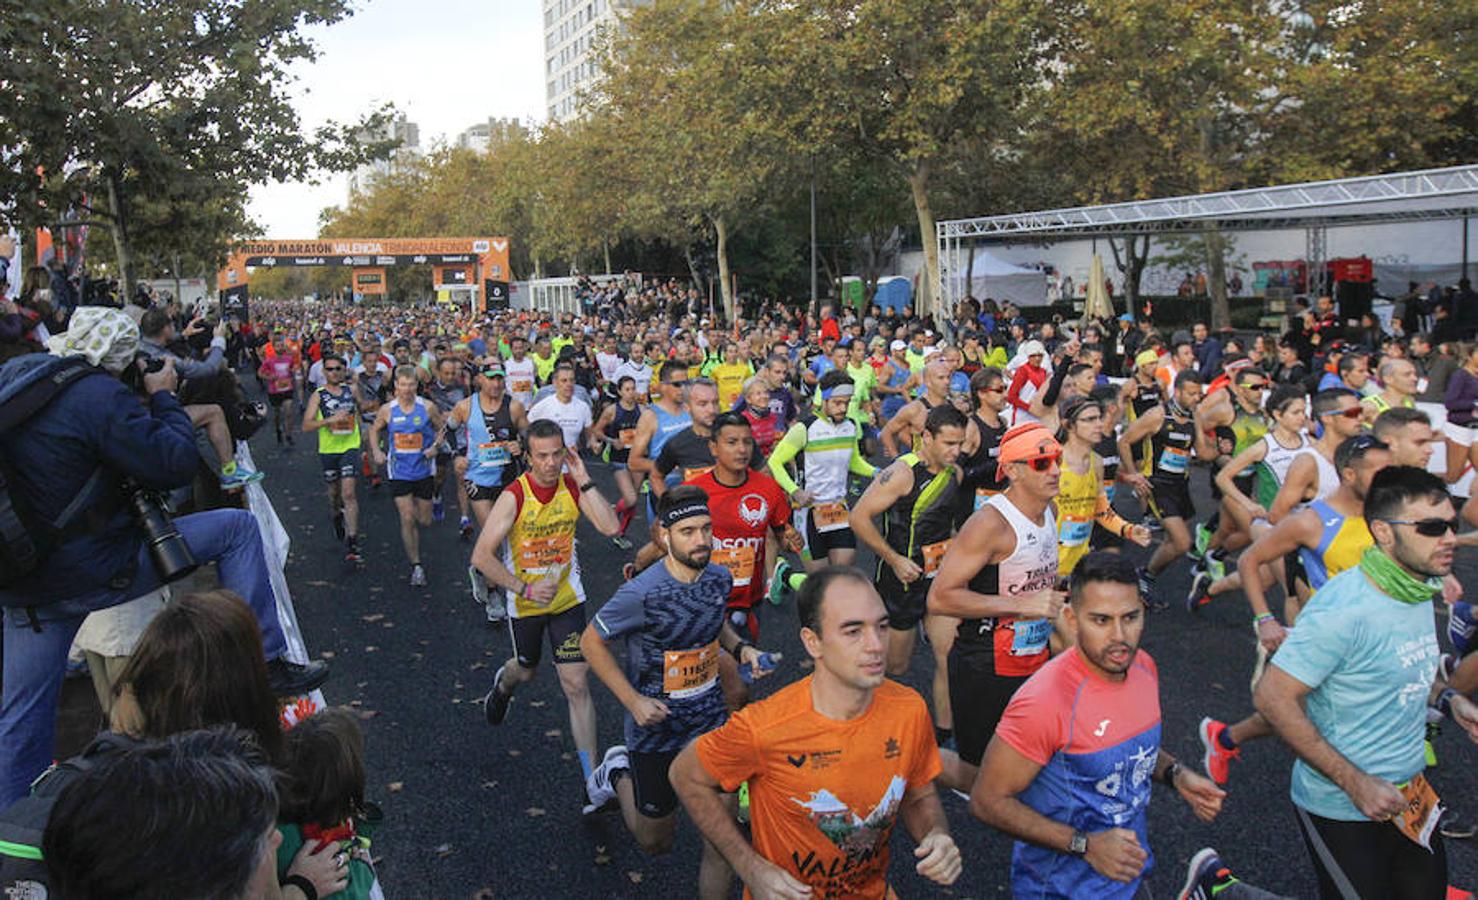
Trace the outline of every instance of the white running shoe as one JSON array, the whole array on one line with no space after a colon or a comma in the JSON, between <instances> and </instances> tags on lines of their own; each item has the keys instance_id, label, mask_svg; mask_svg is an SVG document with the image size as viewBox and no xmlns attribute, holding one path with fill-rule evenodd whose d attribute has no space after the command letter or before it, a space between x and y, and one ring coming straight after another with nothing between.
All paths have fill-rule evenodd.
<instances>
[{"instance_id":1,"label":"white running shoe","mask_svg":"<svg viewBox=\"0 0 1478 900\"><path fill-rule=\"evenodd\" d=\"M612 777L617 770L630 770L629 757L625 745L614 745L607 750L600 765L593 770L586 780L588 803L585 810L590 812L600 809L616 798L616 794Z\"/></svg>"}]
</instances>

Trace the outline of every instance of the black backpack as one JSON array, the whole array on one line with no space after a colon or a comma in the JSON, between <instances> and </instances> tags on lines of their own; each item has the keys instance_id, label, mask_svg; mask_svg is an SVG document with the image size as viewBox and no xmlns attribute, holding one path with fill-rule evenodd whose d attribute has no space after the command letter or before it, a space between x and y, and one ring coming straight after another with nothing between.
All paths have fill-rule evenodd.
<instances>
[{"instance_id":1,"label":"black backpack","mask_svg":"<svg viewBox=\"0 0 1478 900\"><path fill-rule=\"evenodd\" d=\"M46 900L50 895L50 885L42 853L42 839L53 807L62 790L80 776L112 758L136 746L136 741L124 735L108 732L100 735L80 754L57 764L40 776L32 786L31 793L0 813L0 896L25 900Z\"/></svg>"},{"instance_id":2,"label":"black backpack","mask_svg":"<svg viewBox=\"0 0 1478 900\"><path fill-rule=\"evenodd\" d=\"M42 364L23 370L13 386L0 385L0 436L4 436L21 426L69 387L87 375L104 372L79 356L57 359L54 364ZM0 447L0 588L11 587L40 567L47 553L49 538L14 502L9 489L12 478L9 466Z\"/></svg>"}]
</instances>

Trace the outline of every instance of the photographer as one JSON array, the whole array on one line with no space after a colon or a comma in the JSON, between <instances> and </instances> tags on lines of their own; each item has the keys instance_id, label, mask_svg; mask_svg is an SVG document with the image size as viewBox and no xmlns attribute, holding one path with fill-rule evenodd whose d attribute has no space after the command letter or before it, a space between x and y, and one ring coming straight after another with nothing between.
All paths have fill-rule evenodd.
<instances>
[{"instance_id":1,"label":"photographer","mask_svg":"<svg viewBox=\"0 0 1478 900\"><path fill-rule=\"evenodd\" d=\"M179 380L171 361L142 377L146 401L132 393L118 377L137 364L138 329L121 310L83 306L74 313L70 331L51 340L52 351L63 356L82 356L101 370L80 377L20 427L0 435L8 493L44 553L41 567L21 576L5 573L0 599L4 612L4 677L0 705L0 808L18 799L52 758L57 702L68 649L85 615L150 591L191 568L180 537L199 562L218 562L221 583L245 598L261 628L272 689L283 695L297 695L320 685L327 675L326 663L290 663L256 521L249 511L225 508L181 517L173 523L176 535L150 495L189 484L199 463L191 422L173 394ZM0 405L25 384L56 370L60 360L34 353L0 365Z\"/></svg>"},{"instance_id":2,"label":"photographer","mask_svg":"<svg viewBox=\"0 0 1478 900\"><path fill-rule=\"evenodd\" d=\"M215 324L206 359L197 360L175 353L171 348L177 339L174 322L165 308L155 307L145 312L138 325L141 335L140 352L150 360L170 360L180 379L190 379L199 384L229 373L224 359L226 326L224 321ZM216 403L186 403L183 408L195 427L204 429L220 462L219 481L223 489L239 488L262 478L262 474L237 466L232 438L223 406ZM184 337L188 340L208 330L203 317L197 317L185 328Z\"/></svg>"}]
</instances>

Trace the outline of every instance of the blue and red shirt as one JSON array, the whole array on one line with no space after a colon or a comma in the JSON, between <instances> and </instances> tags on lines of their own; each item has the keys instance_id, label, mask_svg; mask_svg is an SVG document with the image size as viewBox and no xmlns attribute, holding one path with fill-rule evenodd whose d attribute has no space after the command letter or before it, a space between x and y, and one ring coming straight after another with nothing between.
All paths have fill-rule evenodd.
<instances>
[{"instance_id":1,"label":"blue and red shirt","mask_svg":"<svg viewBox=\"0 0 1478 900\"><path fill-rule=\"evenodd\" d=\"M1140 649L1124 680L1111 682L1090 671L1075 647L1046 663L1015 692L995 733L1014 749L1043 768L1017 799L1044 816L1088 833L1114 828L1133 829L1148 855L1141 878L1149 874L1154 860L1147 837L1146 814L1162 736L1157 667L1147 653ZM1141 880L1121 884L1099 874L1085 860L1063 852L1017 841L1012 856L1012 890L1016 897L1049 898L1063 897L1132 898Z\"/></svg>"}]
</instances>

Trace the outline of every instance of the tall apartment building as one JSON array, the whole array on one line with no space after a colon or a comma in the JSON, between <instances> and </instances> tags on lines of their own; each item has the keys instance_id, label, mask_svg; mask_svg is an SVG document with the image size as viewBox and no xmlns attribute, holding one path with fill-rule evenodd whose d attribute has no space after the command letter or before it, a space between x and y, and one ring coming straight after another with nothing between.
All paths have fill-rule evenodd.
<instances>
[{"instance_id":1,"label":"tall apartment building","mask_svg":"<svg viewBox=\"0 0 1478 900\"><path fill-rule=\"evenodd\" d=\"M351 201L354 195L368 190L376 179L386 176L421 155L418 124L409 121L404 113L397 113L379 133L367 133L360 136L359 140L364 143L386 140L396 140L400 143L386 158L361 166L350 173L348 181L348 194Z\"/></svg>"},{"instance_id":2,"label":"tall apartment building","mask_svg":"<svg viewBox=\"0 0 1478 900\"><path fill-rule=\"evenodd\" d=\"M575 117L579 111L576 105L578 91L589 84L597 75L597 67L591 52L598 32L604 27L617 24L620 11L637 6L649 5L653 0L543 0L544 20L544 46L547 114L549 122L563 122Z\"/></svg>"},{"instance_id":3,"label":"tall apartment building","mask_svg":"<svg viewBox=\"0 0 1478 900\"><path fill-rule=\"evenodd\" d=\"M477 153L485 153L491 144L503 142L520 135L527 134L527 130L517 117L512 118L490 118L486 121L472 125L460 133L455 140L455 147L469 149Z\"/></svg>"}]
</instances>

